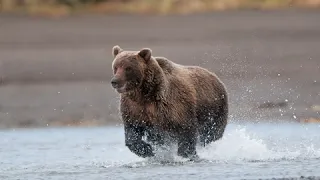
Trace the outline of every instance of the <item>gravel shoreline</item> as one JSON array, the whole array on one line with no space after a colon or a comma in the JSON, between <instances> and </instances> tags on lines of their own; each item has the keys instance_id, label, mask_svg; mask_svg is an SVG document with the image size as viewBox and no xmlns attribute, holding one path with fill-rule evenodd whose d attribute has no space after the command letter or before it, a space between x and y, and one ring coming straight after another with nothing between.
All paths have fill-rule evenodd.
<instances>
[{"instance_id":1,"label":"gravel shoreline","mask_svg":"<svg viewBox=\"0 0 320 180\"><path fill-rule=\"evenodd\" d=\"M314 11L236 11L205 14L178 16L160 16L118 15L114 16L92 15L72 16L59 19L48 19L44 18L1 15L0 20L0 128L63 126L92 126L113 125L121 123L118 116L118 96L112 89L110 85L112 56L111 48L117 44L124 48L136 50L145 47L151 47L155 56L164 56L178 63L189 65L199 65L207 68L217 73L226 85L230 95L231 121L267 121L278 122L284 120L295 122L308 118L320 118L318 107L320 103L320 23L315 23L320 17L320 12Z\"/></svg>"}]
</instances>

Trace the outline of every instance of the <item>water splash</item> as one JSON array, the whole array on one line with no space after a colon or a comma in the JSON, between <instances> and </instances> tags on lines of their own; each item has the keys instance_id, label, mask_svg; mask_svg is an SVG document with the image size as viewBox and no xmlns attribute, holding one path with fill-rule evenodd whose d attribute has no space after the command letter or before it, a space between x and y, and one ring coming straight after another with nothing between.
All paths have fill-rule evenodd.
<instances>
[{"instance_id":1,"label":"water splash","mask_svg":"<svg viewBox=\"0 0 320 180\"><path fill-rule=\"evenodd\" d=\"M300 126L290 127L290 125L284 125L277 128L273 125L253 125L253 127L248 127L244 125L232 126L227 129L223 138L205 147L197 147L197 150L200 157L201 161L193 162L176 155L177 147L173 147L172 149L156 149L156 156L151 158L144 159L135 157L132 153L125 149L122 152L122 160L109 163L108 167L113 167L117 166L133 168L156 166L186 165L192 163L221 163L225 162L230 163L265 162L293 161L297 160L320 159L320 144L316 143L319 141L319 136L315 134L318 129L309 130ZM299 133L295 132L295 136L292 135L291 128L298 129Z\"/></svg>"},{"instance_id":2,"label":"water splash","mask_svg":"<svg viewBox=\"0 0 320 180\"><path fill-rule=\"evenodd\" d=\"M226 133L224 137L220 140L200 150L199 153L202 158L213 160L230 161L230 160L253 159L259 159L259 160L268 158L272 156L272 152L269 151L266 144L260 139L252 138L246 131L244 127L240 129L235 129L230 132Z\"/></svg>"},{"instance_id":3,"label":"water splash","mask_svg":"<svg viewBox=\"0 0 320 180\"><path fill-rule=\"evenodd\" d=\"M215 161L269 161L288 160L299 159L320 158L320 149L315 148L312 143L303 143L302 146L295 148L291 146L268 146L265 139L258 138L254 133L250 133L243 127L234 129L226 133L224 137L220 140L206 147L199 150L199 153L202 158Z\"/></svg>"}]
</instances>

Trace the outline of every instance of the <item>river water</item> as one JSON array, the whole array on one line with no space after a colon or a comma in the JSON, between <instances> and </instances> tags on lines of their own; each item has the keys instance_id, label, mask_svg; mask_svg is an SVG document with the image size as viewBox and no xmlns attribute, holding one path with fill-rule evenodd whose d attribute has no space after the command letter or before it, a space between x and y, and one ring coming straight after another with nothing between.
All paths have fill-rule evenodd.
<instances>
[{"instance_id":1,"label":"river water","mask_svg":"<svg viewBox=\"0 0 320 180\"><path fill-rule=\"evenodd\" d=\"M258 123L236 124L228 124L224 138L207 147L197 149L202 160L198 162L190 162L166 152L159 152L155 158L143 159L136 156L124 146L123 127L77 128L12 129L0 131L0 179L49 179L53 180L72 179L98 180L103 179L109 180L128 179L161 179L165 180L188 179L260 179L309 177L309 179L320 177L320 125L316 124L305 125L292 123L282 123L276 124Z\"/></svg>"}]
</instances>

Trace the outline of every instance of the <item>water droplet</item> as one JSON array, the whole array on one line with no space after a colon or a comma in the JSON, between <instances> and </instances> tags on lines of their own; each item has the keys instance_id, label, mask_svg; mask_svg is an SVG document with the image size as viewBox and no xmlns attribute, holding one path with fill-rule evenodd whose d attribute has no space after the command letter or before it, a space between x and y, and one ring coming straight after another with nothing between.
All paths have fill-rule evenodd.
<instances>
[{"instance_id":1,"label":"water droplet","mask_svg":"<svg viewBox=\"0 0 320 180\"><path fill-rule=\"evenodd\" d=\"M293 117L295 120L297 118L294 114Z\"/></svg>"},{"instance_id":2,"label":"water droplet","mask_svg":"<svg viewBox=\"0 0 320 180\"><path fill-rule=\"evenodd\" d=\"M56 109L53 110L56 111Z\"/></svg>"},{"instance_id":3,"label":"water droplet","mask_svg":"<svg viewBox=\"0 0 320 180\"><path fill-rule=\"evenodd\" d=\"M280 74L277 75L280 76Z\"/></svg>"},{"instance_id":4,"label":"water droplet","mask_svg":"<svg viewBox=\"0 0 320 180\"><path fill-rule=\"evenodd\" d=\"M56 93L60 94L60 92L58 92Z\"/></svg>"}]
</instances>

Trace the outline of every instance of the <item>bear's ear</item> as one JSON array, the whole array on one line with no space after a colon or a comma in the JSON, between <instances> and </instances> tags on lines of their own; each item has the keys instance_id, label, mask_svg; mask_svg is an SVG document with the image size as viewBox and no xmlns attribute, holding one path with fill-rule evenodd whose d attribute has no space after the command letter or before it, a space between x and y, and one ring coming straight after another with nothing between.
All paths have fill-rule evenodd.
<instances>
[{"instance_id":1,"label":"bear's ear","mask_svg":"<svg viewBox=\"0 0 320 180\"><path fill-rule=\"evenodd\" d=\"M112 52L113 56L115 57L122 51L124 51L120 48L121 47L117 45L113 47Z\"/></svg>"},{"instance_id":2,"label":"bear's ear","mask_svg":"<svg viewBox=\"0 0 320 180\"><path fill-rule=\"evenodd\" d=\"M152 52L152 50L148 48L144 48L137 54L140 56L145 60L147 61L150 60Z\"/></svg>"}]
</instances>

